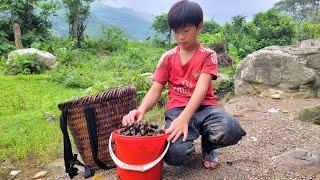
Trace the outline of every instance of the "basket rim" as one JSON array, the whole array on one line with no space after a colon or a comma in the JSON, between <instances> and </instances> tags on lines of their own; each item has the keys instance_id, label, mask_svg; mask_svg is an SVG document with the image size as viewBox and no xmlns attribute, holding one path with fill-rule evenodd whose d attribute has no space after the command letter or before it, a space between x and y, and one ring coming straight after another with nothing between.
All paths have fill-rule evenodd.
<instances>
[{"instance_id":1,"label":"basket rim","mask_svg":"<svg viewBox=\"0 0 320 180\"><path fill-rule=\"evenodd\" d=\"M72 106L73 107L78 107L91 104L96 104L106 100L114 99L130 95L135 95L137 91L135 86L129 85L130 86L122 87L116 87L112 89L99 93L91 95L80 97L69 101L63 102L58 104L58 107L61 111Z\"/></svg>"}]
</instances>

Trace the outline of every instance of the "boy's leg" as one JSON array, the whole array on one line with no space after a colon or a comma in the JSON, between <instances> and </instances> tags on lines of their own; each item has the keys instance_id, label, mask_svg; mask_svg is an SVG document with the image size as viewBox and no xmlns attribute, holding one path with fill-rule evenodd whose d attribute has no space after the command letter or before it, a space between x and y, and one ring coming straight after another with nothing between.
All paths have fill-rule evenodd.
<instances>
[{"instance_id":1,"label":"boy's leg","mask_svg":"<svg viewBox=\"0 0 320 180\"><path fill-rule=\"evenodd\" d=\"M197 112L197 117L201 119L202 123L202 127L200 129L200 133L202 136L202 148L205 153L210 154L212 150L236 144L241 138L247 134L242 128L237 120L232 116L228 113L221 109L213 106L204 106L199 108Z\"/></svg>"},{"instance_id":2,"label":"boy's leg","mask_svg":"<svg viewBox=\"0 0 320 180\"><path fill-rule=\"evenodd\" d=\"M175 143L171 143L169 149L164 158L164 161L168 164L177 166L181 165L185 165L187 161L189 155L193 153L195 150L195 148L193 144L193 141L199 137L199 132L196 128L194 122L194 117L192 117L192 118L189 122L188 134L187 139L184 143L183 140L183 135L181 135ZM169 127L173 120L175 120L180 114L184 109L185 108L172 108L174 109L169 109L165 114L165 121L166 121L165 126L166 130Z\"/></svg>"}]
</instances>

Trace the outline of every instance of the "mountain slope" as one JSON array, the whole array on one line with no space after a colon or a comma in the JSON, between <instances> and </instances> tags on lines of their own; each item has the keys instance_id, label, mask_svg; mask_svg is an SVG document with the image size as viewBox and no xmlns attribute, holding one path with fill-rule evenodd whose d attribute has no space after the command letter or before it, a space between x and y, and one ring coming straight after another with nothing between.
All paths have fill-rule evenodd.
<instances>
[{"instance_id":1,"label":"mountain slope","mask_svg":"<svg viewBox=\"0 0 320 180\"><path fill-rule=\"evenodd\" d=\"M101 27L106 26L117 26L121 28L129 37L142 40L155 33L151 28L152 19L153 19L152 15L133 11L132 9L124 8L117 8L108 6L101 3L95 2L97 3L92 3L91 8L91 15L88 20L87 28L85 32L88 35L93 37L98 36L101 32ZM65 10L61 10L58 12L58 16L51 18L52 24L52 28L54 33L59 35L66 36L68 33L68 25L66 21L66 15Z\"/></svg>"}]
</instances>

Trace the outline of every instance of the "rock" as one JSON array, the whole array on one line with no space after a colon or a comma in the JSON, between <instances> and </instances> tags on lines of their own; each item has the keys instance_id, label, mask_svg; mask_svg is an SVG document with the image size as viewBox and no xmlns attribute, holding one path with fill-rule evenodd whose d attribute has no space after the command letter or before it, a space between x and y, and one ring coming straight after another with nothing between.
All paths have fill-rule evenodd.
<instances>
[{"instance_id":1,"label":"rock","mask_svg":"<svg viewBox=\"0 0 320 180\"><path fill-rule=\"evenodd\" d=\"M309 151L305 149L301 149L297 148L297 149L290 150L284 153L279 155L272 158L273 160L272 164L275 170L276 169L283 170L292 172L293 173L297 173L301 175L309 176L318 173L320 173L320 159L317 157L312 155Z\"/></svg>"},{"instance_id":2,"label":"rock","mask_svg":"<svg viewBox=\"0 0 320 180\"><path fill-rule=\"evenodd\" d=\"M20 172L21 174L21 170L13 170L10 172L10 176L16 177L14 176L17 176Z\"/></svg>"},{"instance_id":3,"label":"rock","mask_svg":"<svg viewBox=\"0 0 320 180\"><path fill-rule=\"evenodd\" d=\"M249 141L253 141L254 142L258 141L258 138L252 136L248 138Z\"/></svg>"},{"instance_id":4,"label":"rock","mask_svg":"<svg viewBox=\"0 0 320 180\"><path fill-rule=\"evenodd\" d=\"M312 123L320 125L320 105L319 105L312 107L308 107L299 111L296 115L297 116L296 118L300 120L305 121L312 122Z\"/></svg>"},{"instance_id":5,"label":"rock","mask_svg":"<svg viewBox=\"0 0 320 180\"><path fill-rule=\"evenodd\" d=\"M281 99L281 95L279 94L274 94L270 96L272 97L270 98L275 99Z\"/></svg>"},{"instance_id":6,"label":"rock","mask_svg":"<svg viewBox=\"0 0 320 180\"><path fill-rule=\"evenodd\" d=\"M270 113L278 113L280 111L278 109L272 108L267 111Z\"/></svg>"},{"instance_id":7,"label":"rock","mask_svg":"<svg viewBox=\"0 0 320 180\"><path fill-rule=\"evenodd\" d=\"M281 99L282 97L283 95L284 97L284 92L280 90L276 89L263 89L265 90L261 90L261 94L259 95L262 95L264 97L270 97L274 99Z\"/></svg>"},{"instance_id":8,"label":"rock","mask_svg":"<svg viewBox=\"0 0 320 180\"><path fill-rule=\"evenodd\" d=\"M55 68L57 66L56 61L56 57L50 53L48 52L42 51L38 51L37 54L37 60L40 62L44 63L44 66L49 69Z\"/></svg>"},{"instance_id":9,"label":"rock","mask_svg":"<svg viewBox=\"0 0 320 180\"><path fill-rule=\"evenodd\" d=\"M37 173L31 178L33 179L37 179L45 177L48 173L47 171L41 171Z\"/></svg>"},{"instance_id":10,"label":"rock","mask_svg":"<svg viewBox=\"0 0 320 180\"><path fill-rule=\"evenodd\" d=\"M315 47L319 46L320 48L320 40L318 39L307 39L309 40L304 40L299 43L298 46L301 48L306 48Z\"/></svg>"},{"instance_id":11,"label":"rock","mask_svg":"<svg viewBox=\"0 0 320 180\"><path fill-rule=\"evenodd\" d=\"M26 49L20 49L13 51L8 54L8 59L6 63L7 66L11 66L13 62L14 57L19 56L25 56L29 55L36 54L36 61L41 62L46 69L52 69L56 67L58 63L57 63L56 59L57 59L55 56L48 52L43 51L33 48L28 48Z\"/></svg>"},{"instance_id":12,"label":"rock","mask_svg":"<svg viewBox=\"0 0 320 180\"><path fill-rule=\"evenodd\" d=\"M13 29L15 41L16 48L18 49L22 49L23 47L23 45L21 39L21 31L20 27L18 23L14 23L13 25Z\"/></svg>"},{"instance_id":13,"label":"rock","mask_svg":"<svg viewBox=\"0 0 320 180\"><path fill-rule=\"evenodd\" d=\"M296 130L293 128L289 127L285 129L289 132L294 132Z\"/></svg>"},{"instance_id":14,"label":"rock","mask_svg":"<svg viewBox=\"0 0 320 180\"><path fill-rule=\"evenodd\" d=\"M272 88L279 91L285 92L285 94L280 94L281 98L286 96L293 97L295 94L295 97L317 97L318 89L315 87L320 87L320 60L319 62L320 54L319 47L291 47L269 46L250 54L238 65L236 74L235 85L235 91L236 95L253 94L261 94L278 99L280 95L276 95L268 90Z\"/></svg>"},{"instance_id":15,"label":"rock","mask_svg":"<svg viewBox=\"0 0 320 180\"><path fill-rule=\"evenodd\" d=\"M307 65L309 65L309 67L320 70L320 63L319 58L320 60L320 54L312 54L314 55L310 55L306 58L308 58Z\"/></svg>"}]
</instances>

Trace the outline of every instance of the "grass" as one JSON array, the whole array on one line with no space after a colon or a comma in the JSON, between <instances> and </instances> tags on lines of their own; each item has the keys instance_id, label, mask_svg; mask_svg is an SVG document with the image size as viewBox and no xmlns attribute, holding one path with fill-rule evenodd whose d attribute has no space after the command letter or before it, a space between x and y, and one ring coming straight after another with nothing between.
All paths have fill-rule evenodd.
<instances>
[{"instance_id":1,"label":"grass","mask_svg":"<svg viewBox=\"0 0 320 180\"><path fill-rule=\"evenodd\" d=\"M159 124L160 126L160 127L165 124L165 120L164 113L165 109L162 107L155 106L155 107L146 114L144 119L148 121L154 122Z\"/></svg>"},{"instance_id":2,"label":"grass","mask_svg":"<svg viewBox=\"0 0 320 180\"><path fill-rule=\"evenodd\" d=\"M23 75L17 76L0 76L0 86L1 90L0 107L0 136L0 161L8 160L15 161L20 161L28 158L29 157L38 157L43 163L49 160L58 153L62 146L62 137L60 131L58 122L50 122L43 117L43 113L51 113L58 118L59 112L57 105L59 103L68 100L79 93L82 89L67 89L60 85L47 81L45 75L31 75L27 76Z\"/></svg>"},{"instance_id":3,"label":"grass","mask_svg":"<svg viewBox=\"0 0 320 180\"><path fill-rule=\"evenodd\" d=\"M312 122L312 123L320 125L320 105L316 105L318 106L309 107L305 108L297 113L298 120L299 119L303 121Z\"/></svg>"}]
</instances>

